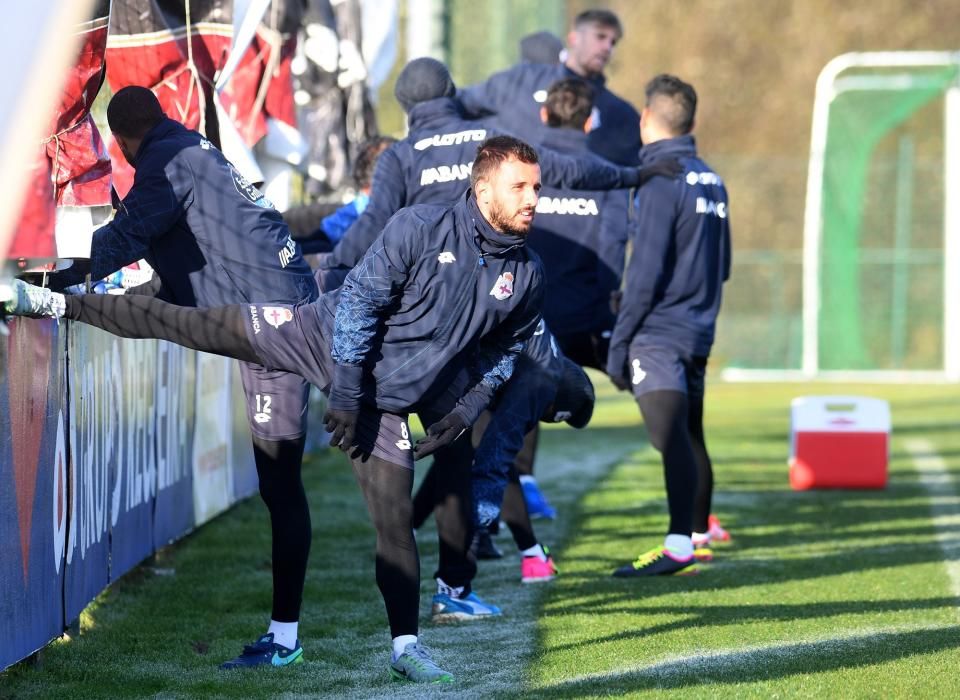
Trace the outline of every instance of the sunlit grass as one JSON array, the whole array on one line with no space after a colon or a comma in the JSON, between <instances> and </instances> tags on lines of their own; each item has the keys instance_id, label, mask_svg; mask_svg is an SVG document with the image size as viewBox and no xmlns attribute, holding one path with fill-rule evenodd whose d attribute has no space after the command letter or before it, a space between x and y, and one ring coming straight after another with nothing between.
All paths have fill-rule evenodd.
<instances>
[{"instance_id":1,"label":"sunlit grass","mask_svg":"<svg viewBox=\"0 0 960 700\"><path fill-rule=\"evenodd\" d=\"M116 583L83 613L80 638L49 646L38 665L20 665L0 676L0 697L374 697L386 695L472 697L578 697L649 693L717 697L949 697L956 694L960 639L957 592L943 561L960 538L960 498L960 390L953 388L710 385L708 392L707 436L718 476L715 509L736 538L699 577L634 581L612 580L610 572L662 538L667 519L659 458L646 444L635 404L597 379L600 399L593 424L585 432L551 427L543 431L537 469L542 486L561 513L557 522L536 521L538 536L555 551L562 575L550 585L521 586L518 560L507 534L497 540L507 557L482 564L475 589L505 610L503 619L438 628L427 621L436 557L436 534L432 524L417 533L422 553L422 635L444 665L457 674L457 686L437 690L391 683L386 671L389 637L382 603L373 581L373 532L347 463L338 453L313 456L304 467L313 514L314 539L301 628L307 662L291 669L225 674L216 667L265 629L270 605L269 533L265 508L255 499L242 504ZM830 392L875 395L891 400L895 428L887 490L792 492L786 466L789 399L798 394ZM926 438L945 459L952 486L932 494L920 481L904 440Z\"/></svg>"}]
</instances>

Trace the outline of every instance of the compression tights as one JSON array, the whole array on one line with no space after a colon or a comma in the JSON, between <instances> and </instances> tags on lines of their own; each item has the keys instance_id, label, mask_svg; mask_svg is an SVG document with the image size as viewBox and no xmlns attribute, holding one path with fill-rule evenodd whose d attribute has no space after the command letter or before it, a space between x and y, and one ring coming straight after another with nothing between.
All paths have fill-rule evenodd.
<instances>
[{"instance_id":1,"label":"compression tights","mask_svg":"<svg viewBox=\"0 0 960 700\"><path fill-rule=\"evenodd\" d=\"M714 483L712 465L705 443L703 420L704 403L702 397L689 400L688 415L688 429L697 465L697 487L695 496L692 526L695 532L705 533L708 529L708 519L711 512L713 487Z\"/></svg>"},{"instance_id":2,"label":"compression tights","mask_svg":"<svg viewBox=\"0 0 960 700\"><path fill-rule=\"evenodd\" d=\"M196 350L214 353L256 363L260 362L246 336L244 307L237 305L209 308L182 307L139 295L79 295L66 297L65 318L95 326L120 337L137 339L156 338L170 341ZM272 619L282 622L295 622L299 617L311 536L309 508L301 478L301 464L305 437L275 441L254 437L253 442L260 492L271 516L273 573L273 600Z\"/></svg>"},{"instance_id":3,"label":"compression tights","mask_svg":"<svg viewBox=\"0 0 960 700\"><path fill-rule=\"evenodd\" d=\"M639 396L638 401L651 443L662 455L664 474L670 518L669 533L690 536L692 531L693 504L697 486L697 461L688 427L688 399L685 393L677 391L655 391Z\"/></svg>"},{"instance_id":4,"label":"compression tights","mask_svg":"<svg viewBox=\"0 0 960 700\"><path fill-rule=\"evenodd\" d=\"M281 440L267 440L254 435L253 444L260 494L269 512L271 525L273 592L271 619L280 622L295 622L299 619L312 534L309 506L302 481L301 466L306 436Z\"/></svg>"},{"instance_id":5,"label":"compression tights","mask_svg":"<svg viewBox=\"0 0 960 700\"><path fill-rule=\"evenodd\" d=\"M260 364L260 360L247 337L245 329L245 307L240 305L204 308L178 306L145 296L111 295L67 295L64 317L100 328L119 337L138 339L163 339L193 349Z\"/></svg>"},{"instance_id":6,"label":"compression tights","mask_svg":"<svg viewBox=\"0 0 960 700\"><path fill-rule=\"evenodd\" d=\"M419 557L412 526L413 508L411 497L414 471L403 466L393 464L375 456L351 459L354 474L363 494L370 517L376 531L376 581L385 604L392 637L418 634L420 579Z\"/></svg>"}]
</instances>

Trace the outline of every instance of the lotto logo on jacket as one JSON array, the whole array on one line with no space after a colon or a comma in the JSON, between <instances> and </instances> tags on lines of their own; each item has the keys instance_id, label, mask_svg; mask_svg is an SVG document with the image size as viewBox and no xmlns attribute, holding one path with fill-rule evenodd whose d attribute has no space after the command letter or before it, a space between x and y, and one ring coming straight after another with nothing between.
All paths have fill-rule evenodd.
<instances>
[{"instance_id":1,"label":"lotto logo on jacket","mask_svg":"<svg viewBox=\"0 0 960 700\"><path fill-rule=\"evenodd\" d=\"M458 145L470 142L482 142L486 137L486 130L480 129L478 130L467 130L458 132L442 134L435 134L431 136L417 140L414 146L415 150L420 151L425 150L431 147Z\"/></svg>"}]
</instances>

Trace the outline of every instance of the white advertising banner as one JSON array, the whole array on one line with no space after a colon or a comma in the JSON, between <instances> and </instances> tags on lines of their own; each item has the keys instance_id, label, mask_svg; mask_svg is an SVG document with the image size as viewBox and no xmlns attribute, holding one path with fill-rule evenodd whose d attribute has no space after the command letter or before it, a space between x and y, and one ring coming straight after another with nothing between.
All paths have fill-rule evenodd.
<instances>
[{"instance_id":1,"label":"white advertising banner","mask_svg":"<svg viewBox=\"0 0 960 700\"><path fill-rule=\"evenodd\" d=\"M233 501L232 437L231 385L232 361L221 357L204 353L197 353L196 412L193 459L194 481L194 504L196 524L200 525L228 508Z\"/></svg>"}]
</instances>

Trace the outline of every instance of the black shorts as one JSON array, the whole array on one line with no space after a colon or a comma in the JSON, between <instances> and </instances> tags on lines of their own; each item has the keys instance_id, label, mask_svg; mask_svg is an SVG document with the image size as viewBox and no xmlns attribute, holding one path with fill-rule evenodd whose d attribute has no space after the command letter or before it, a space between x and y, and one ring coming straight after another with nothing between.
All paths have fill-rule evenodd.
<instances>
[{"instance_id":1,"label":"black shorts","mask_svg":"<svg viewBox=\"0 0 960 700\"><path fill-rule=\"evenodd\" d=\"M329 346L313 304L295 306L289 305L257 305L249 304L245 315L247 336L253 348L265 367L272 370L282 370L299 375L322 390L328 389L332 375L333 363L330 357Z\"/></svg>"},{"instance_id":2,"label":"black shorts","mask_svg":"<svg viewBox=\"0 0 960 700\"><path fill-rule=\"evenodd\" d=\"M390 413L371 407L364 406L360 411L356 431L356 442L360 452L374 456L393 464L412 470L414 468L412 442L407 415Z\"/></svg>"},{"instance_id":3,"label":"black shorts","mask_svg":"<svg viewBox=\"0 0 960 700\"><path fill-rule=\"evenodd\" d=\"M323 332L318 315L310 305L248 305L245 318L248 338L255 351L269 371L281 374L294 373L304 386L309 382L328 393L334 365L329 352L329 343ZM407 414L390 413L364 406L358 417L356 439L361 452L375 456L397 465L413 469L412 447ZM257 420L253 413L252 424ZM305 422L306 412L304 408L303 417Z\"/></svg>"},{"instance_id":4,"label":"black shorts","mask_svg":"<svg viewBox=\"0 0 960 700\"><path fill-rule=\"evenodd\" d=\"M704 396L707 358L702 356L690 356L671 348L660 345L652 345L647 341L635 342L630 345L628 360L628 370L634 396L638 398L647 393L655 391L676 391L686 394L693 400L702 400Z\"/></svg>"},{"instance_id":5,"label":"black shorts","mask_svg":"<svg viewBox=\"0 0 960 700\"><path fill-rule=\"evenodd\" d=\"M251 431L255 436L267 440L283 440L299 438L306 434L309 384L303 377L286 371L266 369L262 366L241 361L240 366L241 378L245 394L247 415Z\"/></svg>"}]
</instances>

